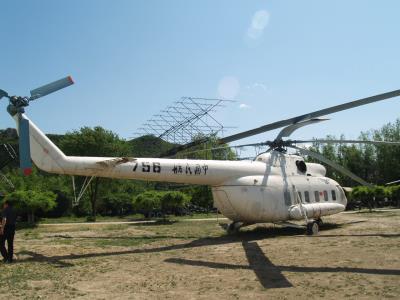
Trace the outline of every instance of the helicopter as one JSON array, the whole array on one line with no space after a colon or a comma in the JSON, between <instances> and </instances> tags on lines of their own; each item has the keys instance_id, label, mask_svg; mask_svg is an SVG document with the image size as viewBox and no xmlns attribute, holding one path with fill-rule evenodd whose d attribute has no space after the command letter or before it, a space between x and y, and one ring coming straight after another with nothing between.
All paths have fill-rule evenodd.
<instances>
[{"instance_id":1,"label":"helicopter","mask_svg":"<svg viewBox=\"0 0 400 300\"><path fill-rule=\"evenodd\" d=\"M326 169L322 164L306 162L303 156L311 157L328 165L362 185L372 185L360 177L322 155L297 145L311 142L326 143L363 143L379 145L400 145L400 142L356 140L329 140L325 139L303 140L293 140L287 139L296 129L328 120L323 116L399 96L400 90L393 91L353 101L272 123L253 129L222 138L218 141L225 144L268 131L283 128L273 141L243 145L241 146L269 146L268 150L258 155L254 160L240 161L127 157L93 157L67 156L25 115L25 109L32 101L71 85L75 82L69 76L30 91L31 97L12 96L0 89L0 98L5 97L9 99L7 110L16 122L19 139L19 147L20 167L24 175L29 175L32 171L32 160L39 169L51 173L86 177L80 196L93 178L100 177L205 185L211 186L215 207L232 222L227 227L228 232L236 232L243 226L259 223L291 224L293 220L304 220L307 234L312 235L317 234L322 223L322 217L339 213L345 210L347 202L345 192L338 182L326 176ZM169 151L168 155L190 148L203 141L199 140L184 145L180 145ZM287 148L295 149L300 155L288 153Z\"/></svg>"}]
</instances>

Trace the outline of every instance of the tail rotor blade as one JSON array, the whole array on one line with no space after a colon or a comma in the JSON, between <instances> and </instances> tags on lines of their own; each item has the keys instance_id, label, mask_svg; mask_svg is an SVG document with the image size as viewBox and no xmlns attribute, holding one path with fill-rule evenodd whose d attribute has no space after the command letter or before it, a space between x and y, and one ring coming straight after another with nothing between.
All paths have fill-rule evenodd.
<instances>
[{"instance_id":1,"label":"tail rotor blade","mask_svg":"<svg viewBox=\"0 0 400 300\"><path fill-rule=\"evenodd\" d=\"M31 96L29 100L34 100L52 93L69 86L73 84L74 82L71 76L68 76L64 78L45 85L30 91Z\"/></svg>"},{"instance_id":2,"label":"tail rotor blade","mask_svg":"<svg viewBox=\"0 0 400 300\"><path fill-rule=\"evenodd\" d=\"M31 174L32 172L32 167L30 149L29 123L29 120L26 119L21 116L19 122L19 149L20 167L23 174L27 176Z\"/></svg>"}]
</instances>

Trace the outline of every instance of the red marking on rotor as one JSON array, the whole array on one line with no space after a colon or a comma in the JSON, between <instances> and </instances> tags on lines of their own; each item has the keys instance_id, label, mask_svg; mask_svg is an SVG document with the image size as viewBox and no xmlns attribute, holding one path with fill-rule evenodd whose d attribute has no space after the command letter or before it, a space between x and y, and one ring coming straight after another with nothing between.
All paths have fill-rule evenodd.
<instances>
[{"instance_id":1,"label":"red marking on rotor","mask_svg":"<svg viewBox=\"0 0 400 300\"><path fill-rule=\"evenodd\" d=\"M323 194L323 192L320 192L321 197Z\"/></svg>"},{"instance_id":2,"label":"red marking on rotor","mask_svg":"<svg viewBox=\"0 0 400 300\"><path fill-rule=\"evenodd\" d=\"M26 168L23 170L23 174L26 176L29 176L32 172L32 168Z\"/></svg>"},{"instance_id":3,"label":"red marking on rotor","mask_svg":"<svg viewBox=\"0 0 400 300\"><path fill-rule=\"evenodd\" d=\"M43 151L47 154L49 154L49 150L47 148L43 148Z\"/></svg>"},{"instance_id":4,"label":"red marking on rotor","mask_svg":"<svg viewBox=\"0 0 400 300\"><path fill-rule=\"evenodd\" d=\"M74 81L72 77L70 76L68 76L68 81L69 79L70 83L74 84Z\"/></svg>"}]
</instances>

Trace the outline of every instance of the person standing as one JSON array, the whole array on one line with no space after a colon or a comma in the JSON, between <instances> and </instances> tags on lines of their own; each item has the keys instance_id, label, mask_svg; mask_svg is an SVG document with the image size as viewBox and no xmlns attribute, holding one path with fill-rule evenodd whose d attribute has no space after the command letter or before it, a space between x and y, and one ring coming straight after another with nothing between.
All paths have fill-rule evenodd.
<instances>
[{"instance_id":1,"label":"person standing","mask_svg":"<svg viewBox=\"0 0 400 300\"><path fill-rule=\"evenodd\" d=\"M14 238L16 226L16 214L13 208L11 203L7 200L6 200L3 205L2 219L1 223L0 238L0 251L2 256L5 263L13 263L13 248ZM5 243L7 240L7 248L6 250Z\"/></svg>"}]
</instances>

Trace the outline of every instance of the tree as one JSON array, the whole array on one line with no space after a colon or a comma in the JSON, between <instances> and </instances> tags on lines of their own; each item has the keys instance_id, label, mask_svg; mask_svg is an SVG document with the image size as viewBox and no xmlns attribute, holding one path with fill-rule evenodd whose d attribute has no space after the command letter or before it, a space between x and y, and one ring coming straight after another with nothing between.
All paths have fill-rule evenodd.
<instances>
[{"instance_id":1,"label":"tree","mask_svg":"<svg viewBox=\"0 0 400 300\"><path fill-rule=\"evenodd\" d=\"M374 205L374 190L373 186L372 188L365 186L358 186L354 188L353 189L351 193L351 199L354 201L358 201L360 206L367 206L371 212Z\"/></svg>"},{"instance_id":2,"label":"tree","mask_svg":"<svg viewBox=\"0 0 400 300\"><path fill-rule=\"evenodd\" d=\"M396 185L391 187L390 188L390 196L392 204L397 207L400 208L400 185Z\"/></svg>"},{"instance_id":3,"label":"tree","mask_svg":"<svg viewBox=\"0 0 400 300\"><path fill-rule=\"evenodd\" d=\"M132 211L132 198L126 193L121 192L119 193L107 193L107 195L101 198L100 206L100 210L102 214L109 215L117 215L121 216L126 214Z\"/></svg>"},{"instance_id":4,"label":"tree","mask_svg":"<svg viewBox=\"0 0 400 300\"><path fill-rule=\"evenodd\" d=\"M335 146L331 144L322 144L314 143L312 150L321 153L329 159L343 166L364 179L368 182L376 184L383 184L400 179L400 147L391 145L381 145L361 144L357 145L339 144ZM360 140L371 140L400 142L400 118L393 123L389 123L385 125L380 129L361 133L359 137ZM353 186L355 182L342 174L327 166L327 176L337 180L342 186ZM336 139L335 137L327 136L327 139ZM342 134L341 139L346 139Z\"/></svg>"},{"instance_id":5,"label":"tree","mask_svg":"<svg viewBox=\"0 0 400 300\"><path fill-rule=\"evenodd\" d=\"M152 191L146 191L138 195L133 198L132 203L133 210L143 214L146 218L151 216L155 213L161 211L161 204L162 192Z\"/></svg>"},{"instance_id":6,"label":"tree","mask_svg":"<svg viewBox=\"0 0 400 300\"><path fill-rule=\"evenodd\" d=\"M228 144L224 143L222 144L218 142L218 138L215 136L206 137L201 135L194 137L193 142L205 140L207 141L197 145L180 153L178 153L177 158L199 159L203 159L208 160L208 159L219 160L236 160L236 155L229 146Z\"/></svg>"},{"instance_id":7,"label":"tree","mask_svg":"<svg viewBox=\"0 0 400 300\"><path fill-rule=\"evenodd\" d=\"M171 191L167 192L164 192L161 197L161 209L164 215L172 213L173 214L182 214L184 209L190 201L190 196L189 196L182 192L178 191Z\"/></svg>"},{"instance_id":8,"label":"tree","mask_svg":"<svg viewBox=\"0 0 400 300\"><path fill-rule=\"evenodd\" d=\"M377 182L383 184L400 179L400 147L398 146L380 145L376 147L376 155L378 175ZM379 130L374 130L374 137L376 140L395 141L400 141L400 119L397 119L395 123L389 123L385 125Z\"/></svg>"},{"instance_id":9,"label":"tree","mask_svg":"<svg viewBox=\"0 0 400 300\"><path fill-rule=\"evenodd\" d=\"M57 195L52 192L48 191L44 192L32 190L19 190L14 192L13 192L6 195L5 199L11 202L14 206L18 213L27 214L28 218L28 222L33 223L35 220L35 214L40 210L46 212L57 206L55 200Z\"/></svg>"},{"instance_id":10,"label":"tree","mask_svg":"<svg viewBox=\"0 0 400 300\"><path fill-rule=\"evenodd\" d=\"M213 198L211 190L212 189L208 186L192 186L188 192L191 196L191 204L203 208L207 210L207 213L213 206Z\"/></svg>"},{"instance_id":11,"label":"tree","mask_svg":"<svg viewBox=\"0 0 400 300\"><path fill-rule=\"evenodd\" d=\"M87 127L83 127L78 131L74 131L66 134L60 143L60 147L67 155L84 156L112 157L119 156L128 156L130 152L128 143L120 138L114 133L99 126L93 128ZM91 212L92 220L95 221L97 210L97 200L99 196L99 191L101 187L101 182L108 180L96 177L90 184L88 189L89 193L89 199L91 206Z\"/></svg>"}]
</instances>

